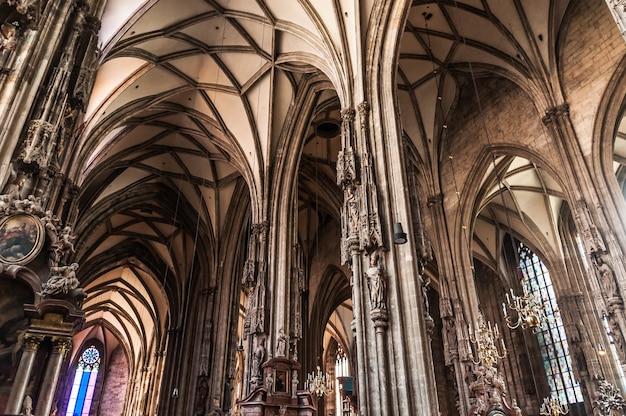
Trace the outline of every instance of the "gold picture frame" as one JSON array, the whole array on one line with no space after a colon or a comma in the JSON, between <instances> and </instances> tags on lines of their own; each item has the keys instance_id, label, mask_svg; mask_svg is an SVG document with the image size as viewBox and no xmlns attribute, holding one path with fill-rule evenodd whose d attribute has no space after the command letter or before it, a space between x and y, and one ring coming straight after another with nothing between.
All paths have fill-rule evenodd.
<instances>
[{"instance_id":1,"label":"gold picture frame","mask_svg":"<svg viewBox=\"0 0 626 416\"><path fill-rule=\"evenodd\" d=\"M37 256L43 245L45 238L43 227L40 219L31 214L21 213L4 218L0 222L0 261L10 264L16 264L20 265L28 263Z\"/></svg>"}]
</instances>

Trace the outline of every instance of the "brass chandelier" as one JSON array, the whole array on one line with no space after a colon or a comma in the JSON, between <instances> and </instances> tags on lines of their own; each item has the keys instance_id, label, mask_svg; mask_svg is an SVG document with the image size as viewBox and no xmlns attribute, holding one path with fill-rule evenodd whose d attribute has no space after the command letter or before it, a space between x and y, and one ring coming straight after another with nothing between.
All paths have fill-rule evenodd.
<instances>
[{"instance_id":1,"label":"brass chandelier","mask_svg":"<svg viewBox=\"0 0 626 416\"><path fill-rule=\"evenodd\" d=\"M514 329L520 327L523 329L532 329L534 334L540 331L542 327L547 320L544 307L532 293L528 292L527 288L523 286L523 296L516 296L511 288L510 295L506 292L506 303L502 304L505 320L508 327ZM516 319L508 313L508 309L516 311L517 315Z\"/></svg>"},{"instance_id":2,"label":"brass chandelier","mask_svg":"<svg viewBox=\"0 0 626 416\"><path fill-rule=\"evenodd\" d=\"M498 361L506 356L507 352L504 341L501 337L497 324L492 328L491 322L485 323L483 316L479 314L478 328L474 333L470 326L469 331L469 342L475 345L477 360L475 360L472 352L471 345L468 346L472 361L477 365L481 363L485 365L490 366L497 364ZM500 350L497 345L498 341L500 341Z\"/></svg>"},{"instance_id":3,"label":"brass chandelier","mask_svg":"<svg viewBox=\"0 0 626 416\"><path fill-rule=\"evenodd\" d=\"M542 405L540 409L540 415L545 416L559 416L568 414L569 410L567 404L562 404L558 397L553 396L549 398L544 398Z\"/></svg>"},{"instance_id":4,"label":"brass chandelier","mask_svg":"<svg viewBox=\"0 0 626 416\"><path fill-rule=\"evenodd\" d=\"M305 383L305 388L313 395L318 397L318 398L323 396L328 395L333 391L332 386L332 382L329 373L323 373L320 366L318 364L317 367L316 372L312 372L307 375L307 379Z\"/></svg>"}]
</instances>

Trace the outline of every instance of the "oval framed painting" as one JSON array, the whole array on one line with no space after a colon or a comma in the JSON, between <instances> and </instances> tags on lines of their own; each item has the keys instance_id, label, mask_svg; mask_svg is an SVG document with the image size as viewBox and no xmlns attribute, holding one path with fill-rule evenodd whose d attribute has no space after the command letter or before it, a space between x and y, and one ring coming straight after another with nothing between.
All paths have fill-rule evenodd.
<instances>
[{"instance_id":1,"label":"oval framed painting","mask_svg":"<svg viewBox=\"0 0 626 416\"><path fill-rule=\"evenodd\" d=\"M45 238L43 226L38 218L30 214L17 214L4 218L0 223L0 261L11 264L25 264L31 261L40 251L43 245Z\"/></svg>"}]
</instances>

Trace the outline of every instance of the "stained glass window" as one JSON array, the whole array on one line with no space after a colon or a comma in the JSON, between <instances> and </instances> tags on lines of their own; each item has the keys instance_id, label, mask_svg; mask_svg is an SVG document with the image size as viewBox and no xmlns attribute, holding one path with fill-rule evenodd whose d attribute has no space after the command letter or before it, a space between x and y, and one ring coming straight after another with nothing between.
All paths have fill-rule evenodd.
<instances>
[{"instance_id":1,"label":"stained glass window","mask_svg":"<svg viewBox=\"0 0 626 416\"><path fill-rule=\"evenodd\" d=\"M100 352L92 345L84 350L79 359L75 373L67 409L66 416L88 416L90 412L91 404L96 383L100 362Z\"/></svg>"},{"instance_id":2,"label":"stained glass window","mask_svg":"<svg viewBox=\"0 0 626 416\"><path fill-rule=\"evenodd\" d=\"M558 396L562 403L574 404L583 402L582 391L574 376L568 343L549 272L541 260L527 247L519 242L518 249L520 260L520 266L523 276L522 283L527 291L535 295L545 305L545 312L548 319L542 330L537 333L538 340L548 381L552 394Z\"/></svg>"}]
</instances>

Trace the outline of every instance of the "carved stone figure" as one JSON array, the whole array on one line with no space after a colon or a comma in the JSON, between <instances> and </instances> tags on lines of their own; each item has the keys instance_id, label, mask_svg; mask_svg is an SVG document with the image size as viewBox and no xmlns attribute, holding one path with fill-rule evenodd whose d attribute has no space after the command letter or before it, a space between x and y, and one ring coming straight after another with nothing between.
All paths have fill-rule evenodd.
<instances>
[{"instance_id":1,"label":"carved stone figure","mask_svg":"<svg viewBox=\"0 0 626 416\"><path fill-rule=\"evenodd\" d=\"M262 382L262 365L264 361L265 355L265 348L264 343L265 343L263 338L257 338L257 345L253 353L252 361L252 381L253 386L259 386Z\"/></svg>"},{"instance_id":2,"label":"carved stone figure","mask_svg":"<svg viewBox=\"0 0 626 416\"><path fill-rule=\"evenodd\" d=\"M422 294L424 302L424 312L425 316L430 316L430 308L428 294L428 289L430 282L430 278L425 278L427 279L423 282L422 289Z\"/></svg>"},{"instance_id":3,"label":"carved stone figure","mask_svg":"<svg viewBox=\"0 0 626 416\"><path fill-rule=\"evenodd\" d=\"M208 381L206 376L200 376L198 384L196 394L195 406L195 411L198 412L203 413L205 409L206 405L206 401L209 389Z\"/></svg>"},{"instance_id":4,"label":"carved stone figure","mask_svg":"<svg viewBox=\"0 0 626 416\"><path fill-rule=\"evenodd\" d=\"M59 242L61 245L62 250L67 251L74 253L76 252L73 243L76 237L72 235L72 228L69 226L65 226L60 234L60 238Z\"/></svg>"},{"instance_id":5,"label":"carved stone figure","mask_svg":"<svg viewBox=\"0 0 626 416\"><path fill-rule=\"evenodd\" d=\"M11 24L7 23L0 24L0 53L4 56L5 52L12 50L16 46L17 42L17 31L15 26Z\"/></svg>"},{"instance_id":6,"label":"carved stone figure","mask_svg":"<svg viewBox=\"0 0 626 416\"><path fill-rule=\"evenodd\" d=\"M31 120L20 156L24 163L28 165L33 163L40 168L48 166L53 148L57 144L53 134L54 126L46 120L36 119L38 120Z\"/></svg>"},{"instance_id":7,"label":"carved stone figure","mask_svg":"<svg viewBox=\"0 0 626 416\"><path fill-rule=\"evenodd\" d=\"M53 213L53 211L49 210L47 210L44 214L44 215L41 219L42 223L44 224L44 228L48 231L53 232L56 239L57 228L58 229L60 221L59 220Z\"/></svg>"},{"instance_id":8,"label":"carved stone figure","mask_svg":"<svg viewBox=\"0 0 626 416\"><path fill-rule=\"evenodd\" d=\"M30 8L34 7L34 6L37 2L37 0L9 0L7 1L9 5L14 5L16 9L17 13L24 14L28 13L29 9Z\"/></svg>"},{"instance_id":9,"label":"carved stone figure","mask_svg":"<svg viewBox=\"0 0 626 416\"><path fill-rule=\"evenodd\" d=\"M602 288L605 294L609 297L613 297L618 296L617 289L614 272L610 265L610 258L607 252L602 252L600 253L596 252L592 252L592 257L594 260L594 264L598 271Z\"/></svg>"},{"instance_id":10,"label":"carved stone figure","mask_svg":"<svg viewBox=\"0 0 626 416\"><path fill-rule=\"evenodd\" d=\"M282 328L281 328L278 335L277 339L276 356L285 356L286 346L288 342L289 338L289 336L285 334Z\"/></svg>"},{"instance_id":11,"label":"carved stone figure","mask_svg":"<svg viewBox=\"0 0 626 416\"><path fill-rule=\"evenodd\" d=\"M614 314L608 314L607 318L610 330L609 334L613 344L619 357L622 362L626 358L626 354L624 338L616 318Z\"/></svg>"},{"instance_id":12,"label":"carved stone figure","mask_svg":"<svg viewBox=\"0 0 626 416\"><path fill-rule=\"evenodd\" d=\"M292 376L291 383L292 384L291 395L292 398L296 398L297 396L297 388L299 380L298 379L298 375L297 370L293 370L292 372Z\"/></svg>"},{"instance_id":13,"label":"carved stone figure","mask_svg":"<svg viewBox=\"0 0 626 416\"><path fill-rule=\"evenodd\" d=\"M24 399L23 404L23 410L22 415L25 416L32 416L33 405L31 396L27 395Z\"/></svg>"},{"instance_id":14,"label":"carved stone figure","mask_svg":"<svg viewBox=\"0 0 626 416\"><path fill-rule=\"evenodd\" d=\"M271 373L272 372L268 372L266 376L265 382L265 386L269 396L270 394L271 396L273 389L273 377Z\"/></svg>"},{"instance_id":15,"label":"carved stone figure","mask_svg":"<svg viewBox=\"0 0 626 416\"><path fill-rule=\"evenodd\" d=\"M359 214L358 201L355 188L349 185L346 189L346 202L348 225L348 233L358 232L359 228Z\"/></svg>"},{"instance_id":16,"label":"carved stone figure","mask_svg":"<svg viewBox=\"0 0 626 416\"><path fill-rule=\"evenodd\" d=\"M17 179L7 186L5 196L11 199L11 201L23 199L22 191L26 180L24 177L18 177Z\"/></svg>"},{"instance_id":17,"label":"carved stone figure","mask_svg":"<svg viewBox=\"0 0 626 416\"><path fill-rule=\"evenodd\" d=\"M51 267L50 272L51 272L50 277L47 282L43 284L41 295L45 297L61 294L66 294L70 293L70 290L78 288L80 283L75 273L78 268L78 263L73 263L68 266Z\"/></svg>"},{"instance_id":18,"label":"carved stone figure","mask_svg":"<svg viewBox=\"0 0 626 416\"><path fill-rule=\"evenodd\" d=\"M370 293L371 309L386 309L386 283L384 274L378 264L379 262L379 253L375 251L370 254L370 266L365 273Z\"/></svg>"}]
</instances>

